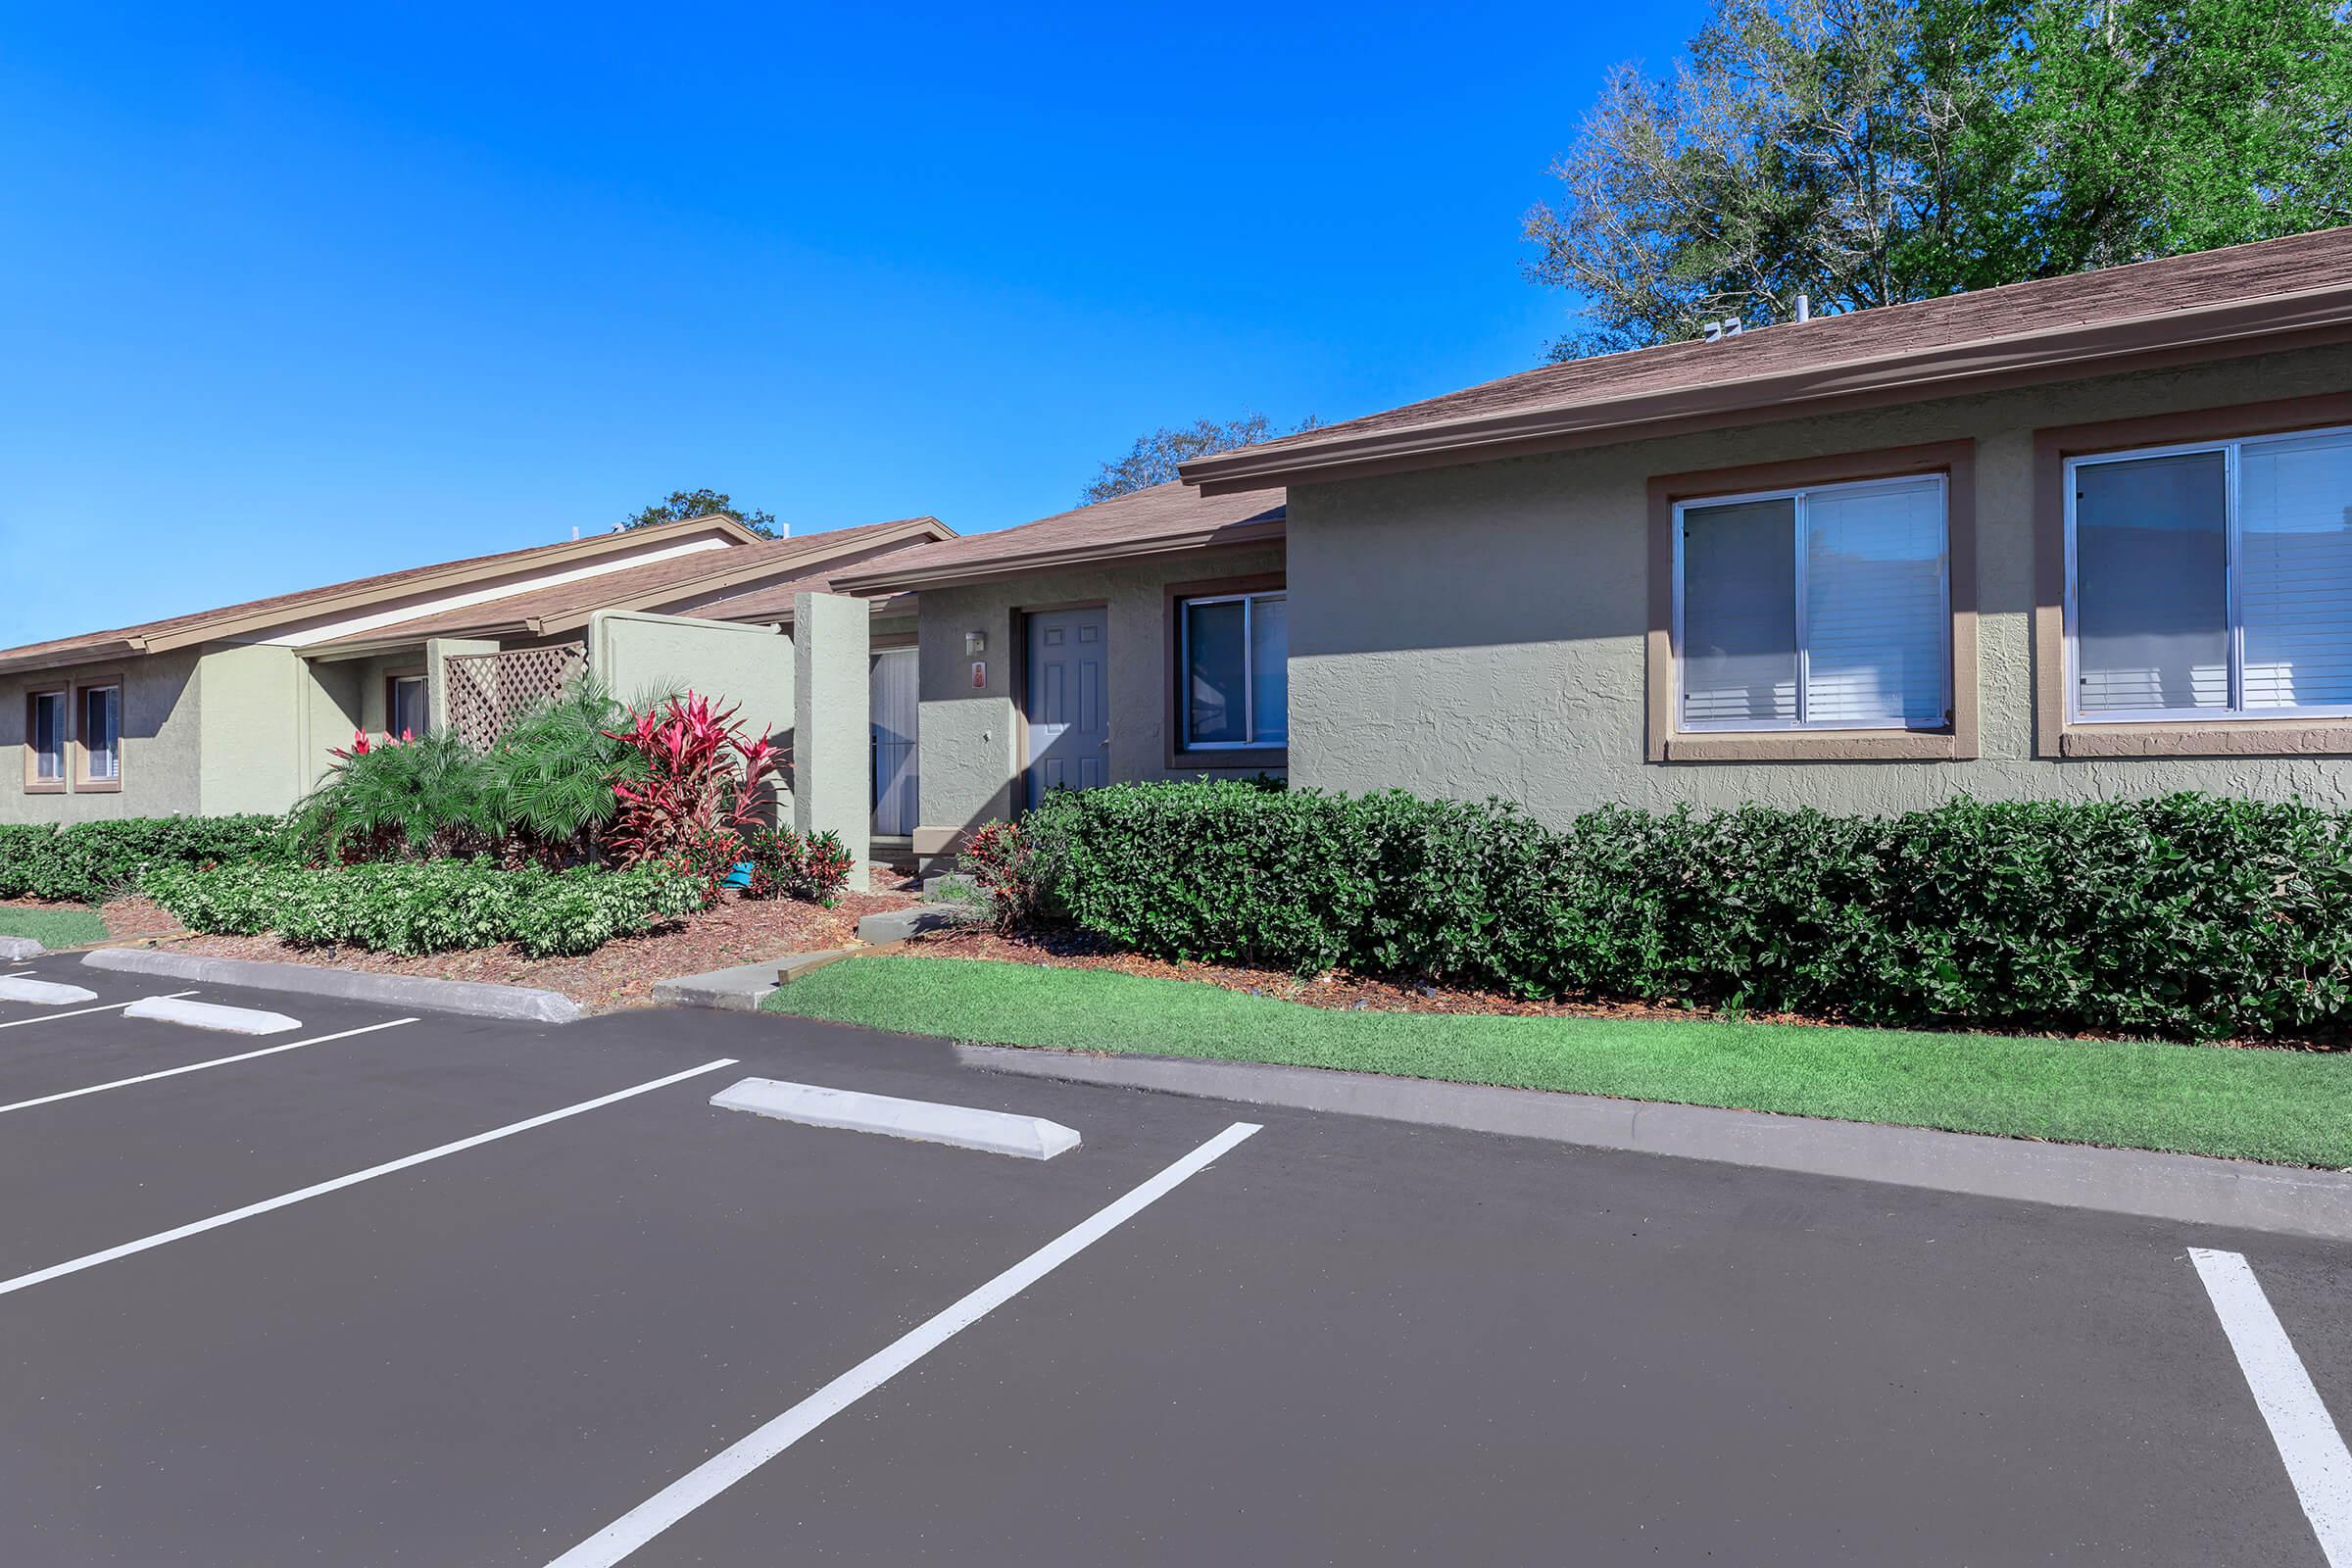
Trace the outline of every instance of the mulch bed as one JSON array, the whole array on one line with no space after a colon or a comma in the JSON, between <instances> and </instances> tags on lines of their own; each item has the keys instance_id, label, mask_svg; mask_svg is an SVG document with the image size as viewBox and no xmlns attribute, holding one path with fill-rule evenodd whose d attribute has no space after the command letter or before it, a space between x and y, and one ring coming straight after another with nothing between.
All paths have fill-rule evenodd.
<instances>
[{"instance_id":1,"label":"mulch bed","mask_svg":"<svg viewBox=\"0 0 2352 1568\"><path fill-rule=\"evenodd\" d=\"M1671 1001L1650 1003L1591 999L1530 1000L1486 991L1369 978L1336 970L1305 979L1286 969L1212 963L1175 963L1116 950L1084 933L1045 932L1005 935L983 929L966 928L913 939L925 956L1018 962L1049 966L1109 970L1125 974L1199 983L1336 1010L1685 1021L1715 1016L1713 1009L1685 1007ZM2352 1034L2339 1032L2314 1038L2234 1040L2216 1044L2250 1048L2340 1052L2352 1050ZM1852 1020L1817 1015L1753 1011L1740 1014L1741 1021L1825 1027L1850 1026ZM2028 1037L2091 1041L2138 1038L2106 1034L2049 1032Z\"/></svg>"},{"instance_id":2,"label":"mulch bed","mask_svg":"<svg viewBox=\"0 0 2352 1568\"><path fill-rule=\"evenodd\" d=\"M225 957L313 964L381 973L535 987L559 992L597 1012L651 1004L651 989L659 980L736 966L800 952L854 945L857 921L865 914L904 907L916 901L901 893L844 894L831 908L790 900L747 901L733 898L671 928L647 936L617 940L589 955L533 959L512 945L411 957L353 949L296 948L273 936L208 936L171 944L171 951Z\"/></svg>"}]
</instances>

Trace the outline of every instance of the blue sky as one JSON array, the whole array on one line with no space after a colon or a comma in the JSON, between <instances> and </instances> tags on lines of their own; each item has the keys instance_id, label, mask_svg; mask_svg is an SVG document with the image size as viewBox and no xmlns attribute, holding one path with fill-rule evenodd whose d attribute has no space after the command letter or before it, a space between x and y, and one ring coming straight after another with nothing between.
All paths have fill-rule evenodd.
<instances>
[{"instance_id":1,"label":"blue sky","mask_svg":"<svg viewBox=\"0 0 2352 1568\"><path fill-rule=\"evenodd\" d=\"M1561 325L1568 301L1523 281L1517 224L1615 60L1664 65L1700 21L1700 0L1638 6L1238 11L1100 7L1104 14L894 8L273 8L11 7L0 56L0 645L134 621L353 575L590 532L675 488L710 484L806 531L928 512L971 532L1055 512L1143 430L1202 416L1345 417L1529 367Z\"/></svg>"}]
</instances>

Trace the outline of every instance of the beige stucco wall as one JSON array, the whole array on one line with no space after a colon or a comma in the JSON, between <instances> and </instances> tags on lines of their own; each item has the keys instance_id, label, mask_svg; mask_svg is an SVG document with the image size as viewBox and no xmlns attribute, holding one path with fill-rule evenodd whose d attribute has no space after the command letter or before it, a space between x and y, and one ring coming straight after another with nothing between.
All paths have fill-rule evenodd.
<instances>
[{"instance_id":1,"label":"beige stucco wall","mask_svg":"<svg viewBox=\"0 0 2352 1568\"><path fill-rule=\"evenodd\" d=\"M2035 428L2352 389L2352 347L2213 366L1292 490L1288 528L1291 632L1291 776L1295 784L1350 790L1389 786L1461 798L1507 797L1553 820L1608 801L1656 808L1684 800L1721 807L1751 801L1876 813L1931 804L1964 792L1983 798L2125 798L2187 789L2352 808L2352 760L2327 759L2037 760L2034 755L2031 613L2034 603L2033 445ZM1645 761L1646 484L1650 476L1965 438L1977 439L1982 760L1938 762L1652 763Z\"/></svg>"},{"instance_id":2,"label":"beige stucco wall","mask_svg":"<svg viewBox=\"0 0 2352 1568\"><path fill-rule=\"evenodd\" d=\"M1093 603L1107 606L1109 771L1114 781L1202 776L1203 769L1167 767L1167 584L1282 572L1283 549L1275 546L1186 553L1029 575L963 587L925 589L920 596L920 832L916 845L1011 814L1024 759L1017 715L1020 620L1022 611ZM985 685L974 688L964 636L975 629L987 635ZM1230 771L1248 777L1260 770L1252 766Z\"/></svg>"},{"instance_id":3,"label":"beige stucco wall","mask_svg":"<svg viewBox=\"0 0 2352 1568\"><path fill-rule=\"evenodd\" d=\"M686 689L741 707L739 717L748 733L781 739L793 728L794 657L792 640L770 627L640 612L610 612L592 616L588 633L590 669L612 695L626 704Z\"/></svg>"},{"instance_id":4,"label":"beige stucco wall","mask_svg":"<svg viewBox=\"0 0 2352 1568\"><path fill-rule=\"evenodd\" d=\"M67 822L149 815L193 814L199 812L199 690L197 655L190 651L27 675L0 676L0 822ZM122 788L117 793L27 794L24 786L27 690L119 675L123 683Z\"/></svg>"},{"instance_id":5,"label":"beige stucco wall","mask_svg":"<svg viewBox=\"0 0 2352 1568\"><path fill-rule=\"evenodd\" d=\"M198 763L200 810L206 815L284 811L307 789L314 775L308 753L308 719L313 681L306 662L290 648L248 645L208 650L198 667L202 698Z\"/></svg>"}]
</instances>

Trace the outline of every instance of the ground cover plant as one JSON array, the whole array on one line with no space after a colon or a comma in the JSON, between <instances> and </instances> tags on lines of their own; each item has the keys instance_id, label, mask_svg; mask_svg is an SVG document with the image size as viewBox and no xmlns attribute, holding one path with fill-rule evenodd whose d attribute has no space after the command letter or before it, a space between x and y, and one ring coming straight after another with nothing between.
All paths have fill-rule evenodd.
<instances>
[{"instance_id":1,"label":"ground cover plant","mask_svg":"<svg viewBox=\"0 0 2352 1568\"><path fill-rule=\"evenodd\" d=\"M1418 977L1534 997L1584 995L1829 1016L1872 1024L2106 1032L2198 1039L2321 1035L2352 1025L2352 832L2343 816L2308 808L2184 795L2155 801L1988 804L1968 800L1885 818L1751 806L1718 813L1601 808L1555 830L1505 804L1424 801L1396 791L1353 797L1241 783L1135 784L1053 796L1013 825L981 835L965 862L1012 918L1070 926L1150 956Z\"/></svg>"},{"instance_id":2,"label":"ground cover plant","mask_svg":"<svg viewBox=\"0 0 2352 1568\"><path fill-rule=\"evenodd\" d=\"M0 907L0 937L29 938L52 951L103 941L108 935L105 919L94 909L76 908L18 908Z\"/></svg>"}]
</instances>

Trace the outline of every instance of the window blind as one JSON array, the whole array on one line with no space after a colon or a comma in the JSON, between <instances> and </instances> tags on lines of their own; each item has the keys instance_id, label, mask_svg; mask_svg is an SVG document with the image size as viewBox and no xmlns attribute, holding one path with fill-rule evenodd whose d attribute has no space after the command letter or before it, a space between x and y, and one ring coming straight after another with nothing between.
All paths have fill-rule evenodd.
<instances>
[{"instance_id":1,"label":"window blind","mask_svg":"<svg viewBox=\"0 0 2352 1568\"><path fill-rule=\"evenodd\" d=\"M1945 524L1941 484L1932 478L1912 484L1817 490L1805 496L1804 665L1805 720L1817 725L1935 727L1946 721Z\"/></svg>"},{"instance_id":2,"label":"window blind","mask_svg":"<svg viewBox=\"0 0 2352 1568\"><path fill-rule=\"evenodd\" d=\"M1683 722L1692 725L1793 724L1798 718L1793 496L1687 509L1684 514L1682 649Z\"/></svg>"},{"instance_id":3,"label":"window blind","mask_svg":"<svg viewBox=\"0 0 2352 1568\"><path fill-rule=\"evenodd\" d=\"M2240 610L2243 631L2243 703L2248 710L2352 705L2352 436L2337 435L2246 445L2240 457Z\"/></svg>"}]
</instances>

